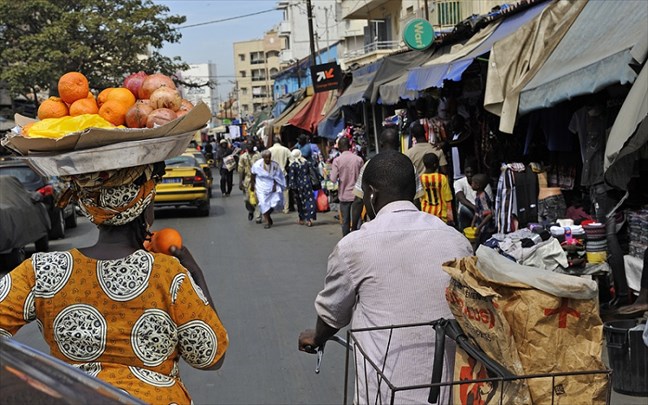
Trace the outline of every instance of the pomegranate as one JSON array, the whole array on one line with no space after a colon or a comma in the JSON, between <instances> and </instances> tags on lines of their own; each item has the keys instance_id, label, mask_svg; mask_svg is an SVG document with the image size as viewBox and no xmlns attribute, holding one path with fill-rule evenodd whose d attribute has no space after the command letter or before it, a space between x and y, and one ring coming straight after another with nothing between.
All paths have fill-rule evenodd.
<instances>
[{"instance_id":1,"label":"pomegranate","mask_svg":"<svg viewBox=\"0 0 648 405\"><path fill-rule=\"evenodd\" d=\"M166 108L170 109L174 111L178 111L181 106L182 99L178 91L165 86L163 86L154 91L150 96L149 100L151 106L155 109L162 108Z\"/></svg>"},{"instance_id":2,"label":"pomegranate","mask_svg":"<svg viewBox=\"0 0 648 405\"><path fill-rule=\"evenodd\" d=\"M148 103L144 103L139 101L130 108L126 114L125 118L126 126L129 128L143 128L147 126L147 121L148 115L154 110Z\"/></svg>"},{"instance_id":3,"label":"pomegranate","mask_svg":"<svg viewBox=\"0 0 648 405\"><path fill-rule=\"evenodd\" d=\"M145 72L141 71L140 72L134 73L130 75L124 79L122 87L128 88L137 99L139 94L139 89L140 89L144 80L149 76Z\"/></svg>"},{"instance_id":4,"label":"pomegranate","mask_svg":"<svg viewBox=\"0 0 648 405\"><path fill-rule=\"evenodd\" d=\"M166 108L160 108L155 110L154 110L148 115L147 122L146 126L149 128L153 128L157 126L161 126L177 118L177 114L173 110Z\"/></svg>"},{"instance_id":5,"label":"pomegranate","mask_svg":"<svg viewBox=\"0 0 648 405\"><path fill-rule=\"evenodd\" d=\"M182 99L181 103L180 110L184 110L188 111L192 109L194 106L192 102L186 99Z\"/></svg>"},{"instance_id":6,"label":"pomegranate","mask_svg":"<svg viewBox=\"0 0 648 405\"><path fill-rule=\"evenodd\" d=\"M170 77L160 73L156 73L146 77L141 86L139 90L138 95L140 99L149 99L152 93L156 90L161 87L168 87L175 90L176 86Z\"/></svg>"}]
</instances>

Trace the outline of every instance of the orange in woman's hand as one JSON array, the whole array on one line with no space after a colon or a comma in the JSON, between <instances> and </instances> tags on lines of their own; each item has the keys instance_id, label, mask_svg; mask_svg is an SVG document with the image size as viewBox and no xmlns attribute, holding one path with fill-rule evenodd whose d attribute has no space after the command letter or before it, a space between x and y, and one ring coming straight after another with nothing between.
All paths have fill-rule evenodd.
<instances>
[{"instance_id":1,"label":"orange in woman's hand","mask_svg":"<svg viewBox=\"0 0 648 405\"><path fill-rule=\"evenodd\" d=\"M149 246L148 250L159 253L163 253L171 256L170 247L174 246L179 249L182 248L182 238L179 232L172 228L164 228L160 230L153 232Z\"/></svg>"}]
</instances>

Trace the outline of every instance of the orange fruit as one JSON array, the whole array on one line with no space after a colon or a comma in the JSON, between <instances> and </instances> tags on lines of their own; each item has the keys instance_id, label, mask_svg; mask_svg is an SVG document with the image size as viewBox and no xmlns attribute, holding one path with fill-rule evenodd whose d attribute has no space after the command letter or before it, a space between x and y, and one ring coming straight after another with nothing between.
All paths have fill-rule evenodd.
<instances>
[{"instance_id":1,"label":"orange fruit","mask_svg":"<svg viewBox=\"0 0 648 405\"><path fill-rule=\"evenodd\" d=\"M89 90L87 97L88 98L95 99L94 94L90 91Z\"/></svg>"},{"instance_id":2,"label":"orange fruit","mask_svg":"<svg viewBox=\"0 0 648 405\"><path fill-rule=\"evenodd\" d=\"M85 99L80 99L71 104L69 110L69 116L76 116L84 114L98 114L98 108L94 98L83 98Z\"/></svg>"},{"instance_id":3,"label":"orange fruit","mask_svg":"<svg viewBox=\"0 0 648 405\"><path fill-rule=\"evenodd\" d=\"M99 93L97 97L97 103L100 108L104 102L107 101L108 94L115 88L106 88Z\"/></svg>"},{"instance_id":4,"label":"orange fruit","mask_svg":"<svg viewBox=\"0 0 648 405\"><path fill-rule=\"evenodd\" d=\"M179 232L172 228L165 228L154 232L150 244L150 248L155 252L171 255L170 248L174 246L179 249L182 247L182 238Z\"/></svg>"},{"instance_id":5,"label":"orange fruit","mask_svg":"<svg viewBox=\"0 0 648 405\"><path fill-rule=\"evenodd\" d=\"M57 97L51 97L41 103L38 109L38 118L42 120L48 118L60 118L68 115L68 108L64 101Z\"/></svg>"},{"instance_id":6,"label":"orange fruit","mask_svg":"<svg viewBox=\"0 0 648 405\"><path fill-rule=\"evenodd\" d=\"M112 88L111 91L106 94L106 101L111 100L116 100L125 105L129 108L135 104L136 99L132 92L126 88L120 87L118 88Z\"/></svg>"},{"instance_id":7,"label":"orange fruit","mask_svg":"<svg viewBox=\"0 0 648 405\"><path fill-rule=\"evenodd\" d=\"M129 107L125 104L117 100L108 100L103 103L99 109L98 114L103 118L117 126L124 125L125 121L125 116L129 109Z\"/></svg>"},{"instance_id":8,"label":"orange fruit","mask_svg":"<svg viewBox=\"0 0 648 405\"><path fill-rule=\"evenodd\" d=\"M71 104L75 101L87 97L89 92L89 86L87 78L82 74L78 72L69 72L60 77L58 84L58 90L60 98L66 103Z\"/></svg>"}]
</instances>

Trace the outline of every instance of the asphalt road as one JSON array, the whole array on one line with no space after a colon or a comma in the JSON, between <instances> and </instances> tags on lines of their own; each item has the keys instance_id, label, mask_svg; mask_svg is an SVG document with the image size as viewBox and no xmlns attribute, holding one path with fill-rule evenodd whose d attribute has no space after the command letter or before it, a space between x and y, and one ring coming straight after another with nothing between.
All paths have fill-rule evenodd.
<instances>
[{"instance_id":1,"label":"asphalt road","mask_svg":"<svg viewBox=\"0 0 648 405\"><path fill-rule=\"evenodd\" d=\"M236 189L229 198L222 198L214 186L210 217L199 217L190 209L164 209L156 211L156 221L153 228L173 227L182 234L184 242L202 267L218 312L229 334L230 345L223 368L217 371L202 371L194 369L181 362L181 376L196 404L333 404L342 402L344 381L344 349L336 344L328 344L320 374L314 374L315 356L297 351L297 336L302 329L315 327L314 297L323 286L328 255L342 235L333 213L320 214L312 228L298 225L296 214L274 214L274 227L268 230L248 219L241 193ZM50 242L50 250L62 250L95 244L97 229L84 218L79 218L79 227L69 230L65 239ZM49 352L36 326L32 324L20 330L17 339L45 352Z\"/></svg>"},{"instance_id":2,"label":"asphalt road","mask_svg":"<svg viewBox=\"0 0 648 405\"><path fill-rule=\"evenodd\" d=\"M223 368L218 371L198 371L181 362L181 376L196 404L342 404L344 381L344 350L338 344L328 343L320 375L314 373L315 357L297 351L297 336L302 329L314 326L315 314L312 300L323 285L328 255L341 236L341 230L332 213L320 214L312 229L297 225L296 214L274 214L275 226L268 230L248 220L240 192L236 189L229 198L222 198L214 186L215 196L212 200L210 217L197 217L191 209L157 210L155 228L172 227L180 231L186 244L202 267L219 314L228 331L231 343ZM50 250L60 250L93 245L97 236L96 227L81 217L78 228L69 230L66 239L50 242ZM45 352L49 351L34 323L20 330L18 340ZM612 392L612 405L645 404L645 398L625 396Z\"/></svg>"}]
</instances>

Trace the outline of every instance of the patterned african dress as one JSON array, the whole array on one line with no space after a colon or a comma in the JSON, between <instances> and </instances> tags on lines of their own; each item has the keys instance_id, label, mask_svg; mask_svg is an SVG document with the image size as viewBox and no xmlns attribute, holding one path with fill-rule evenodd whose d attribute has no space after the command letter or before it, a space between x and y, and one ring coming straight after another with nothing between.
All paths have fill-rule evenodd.
<instances>
[{"instance_id":1,"label":"patterned african dress","mask_svg":"<svg viewBox=\"0 0 648 405\"><path fill-rule=\"evenodd\" d=\"M190 275L175 257L138 250L125 258L114 260L98 260L86 257L77 250L35 254L0 280L0 335L11 337L25 324L36 320L53 356L68 363L149 403L162 404L190 404L191 399L179 376L178 363L180 356L194 368L210 368L223 356L228 346L228 336L216 313Z\"/></svg>"},{"instance_id":2,"label":"patterned african dress","mask_svg":"<svg viewBox=\"0 0 648 405\"><path fill-rule=\"evenodd\" d=\"M295 198L299 219L304 221L315 220L316 218L316 213L313 188L310 178L310 163L306 161L304 163L300 164L296 162L291 163L288 168L288 187L294 191Z\"/></svg>"}]
</instances>

